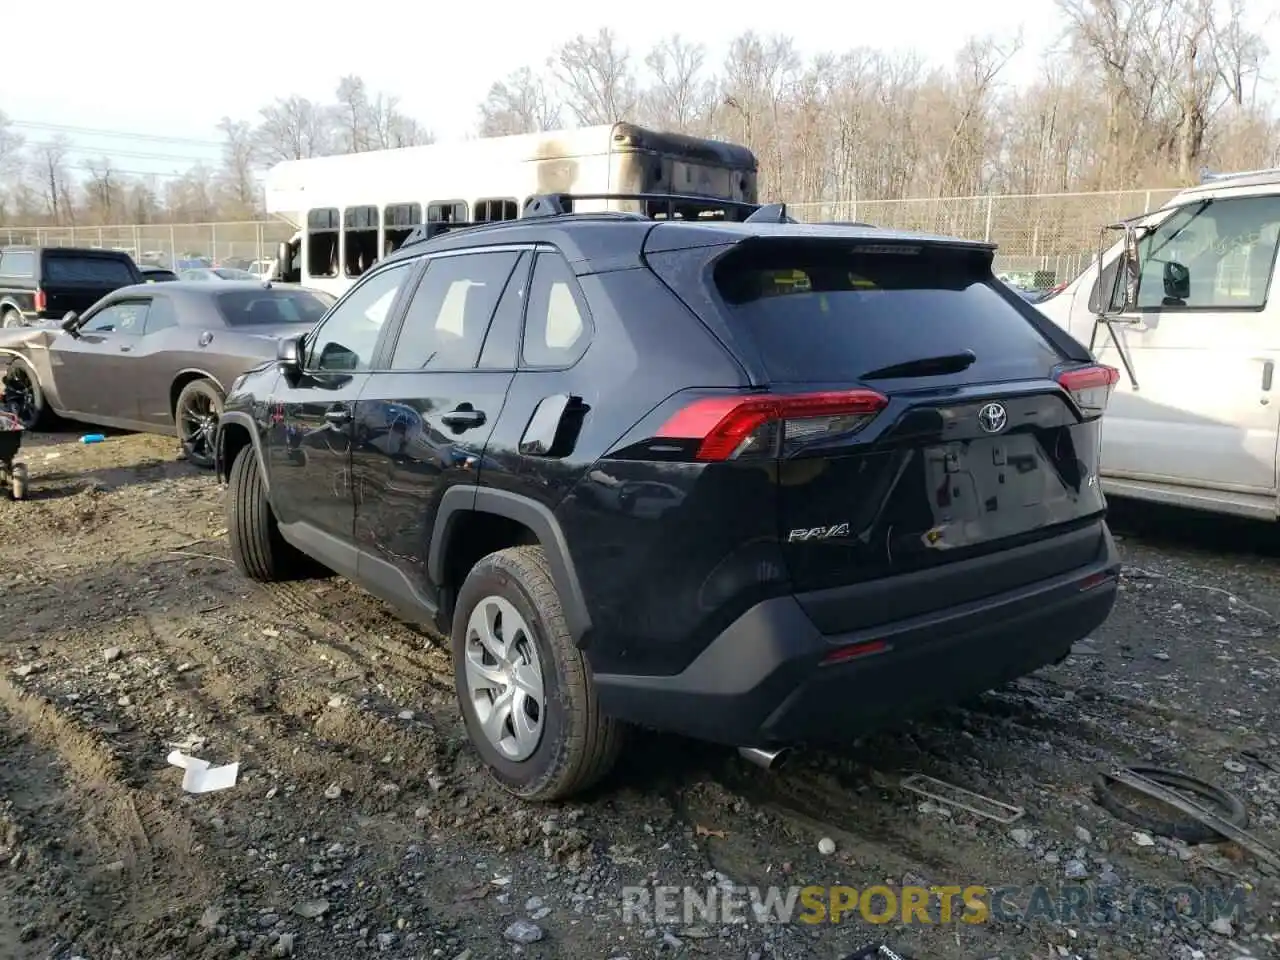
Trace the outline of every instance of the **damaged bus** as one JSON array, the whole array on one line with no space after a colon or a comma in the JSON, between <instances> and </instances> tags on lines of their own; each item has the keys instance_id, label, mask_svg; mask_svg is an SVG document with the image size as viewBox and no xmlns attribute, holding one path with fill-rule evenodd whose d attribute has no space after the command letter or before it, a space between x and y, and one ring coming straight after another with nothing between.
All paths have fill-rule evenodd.
<instances>
[{"instance_id":1,"label":"damaged bus","mask_svg":"<svg viewBox=\"0 0 1280 960\"><path fill-rule=\"evenodd\" d=\"M598 194L670 194L757 203L757 160L748 148L720 141L650 130L628 123L280 162L269 171L266 183L267 212L288 221L298 230L290 240L279 245L273 277L284 282L299 283L340 296L372 265L399 247L417 226L430 221L479 222L517 219L528 197L551 193ZM579 201L578 211L629 210L655 215L657 211L642 209L639 201ZM676 215L686 218L720 212L693 207L676 209Z\"/></svg>"}]
</instances>

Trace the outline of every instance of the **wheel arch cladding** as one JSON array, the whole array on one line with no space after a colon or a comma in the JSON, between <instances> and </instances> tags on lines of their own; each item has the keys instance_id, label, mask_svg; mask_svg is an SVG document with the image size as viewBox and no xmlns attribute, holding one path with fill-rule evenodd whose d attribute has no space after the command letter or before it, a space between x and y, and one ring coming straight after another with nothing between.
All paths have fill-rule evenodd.
<instances>
[{"instance_id":1,"label":"wheel arch cladding","mask_svg":"<svg viewBox=\"0 0 1280 960\"><path fill-rule=\"evenodd\" d=\"M530 530L546 554L554 583L559 594L567 627L577 646L586 648L591 626L591 620L579 580L561 527L553 512L546 505L519 494L469 485L454 485L444 492L437 512L428 552L428 577L440 588L460 588L460 583L450 584L448 563L454 538L462 535L467 517L482 514L505 518Z\"/></svg>"},{"instance_id":2,"label":"wheel arch cladding","mask_svg":"<svg viewBox=\"0 0 1280 960\"><path fill-rule=\"evenodd\" d=\"M241 450L248 446L252 448L262 468L261 453L254 424L246 415L236 412L225 414L220 420L215 457L215 468L219 481L228 480L233 465ZM269 479L265 470L260 470L264 486L268 486Z\"/></svg>"}]
</instances>

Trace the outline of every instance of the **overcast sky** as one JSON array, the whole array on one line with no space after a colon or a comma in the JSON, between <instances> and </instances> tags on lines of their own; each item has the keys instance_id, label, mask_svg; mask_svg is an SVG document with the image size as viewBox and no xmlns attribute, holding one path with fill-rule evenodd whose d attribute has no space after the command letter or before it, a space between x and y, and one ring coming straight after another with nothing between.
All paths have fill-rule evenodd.
<instances>
[{"instance_id":1,"label":"overcast sky","mask_svg":"<svg viewBox=\"0 0 1280 960\"><path fill-rule=\"evenodd\" d=\"M62 132L72 139L80 159L106 153L130 171L166 173L218 158L216 123L223 115L254 121L262 104L295 93L317 100L330 101L340 75L355 73L372 88L400 96L403 108L446 141L474 131L478 106L492 82L522 65L541 65L556 45L578 33L592 34L603 25L613 29L641 56L658 38L675 31L707 45L714 63L721 59L730 38L745 29L790 34L805 53L869 46L884 49L914 49L935 62L948 62L968 35L975 32L1023 33L1025 47L1006 78L1015 84L1034 78L1048 50L1060 40L1062 22L1051 0L895 0L891 2L816 0L737 0L731 3L661 0L610 6L586 0L557 0L545 5L503 0L486 4L371 0L348 4L320 1L221 5L91 4L86 0L63 0L49 4L8 3L3 17L6 36L46 39L7 45L0 105L29 140L41 140ZM1280 74L1280 15L1263 28ZM1275 8L1274 0L1250 0L1252 9ZM89 131L135 134L133 138L100 136Z\"/></svg>"}]
</instances>

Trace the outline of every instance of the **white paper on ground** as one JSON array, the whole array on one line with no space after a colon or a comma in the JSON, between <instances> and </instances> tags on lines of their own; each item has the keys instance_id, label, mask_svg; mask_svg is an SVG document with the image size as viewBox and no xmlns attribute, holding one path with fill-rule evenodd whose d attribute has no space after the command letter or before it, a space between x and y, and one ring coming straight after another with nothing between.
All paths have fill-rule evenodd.
<instances>
[{"instance_id":1,"label":"white paper on ground","mask_svg":"<svg viewBox=\"0 0 1280 960\"><path fill-rule=\"evenodd\" d=\"M184 754L178 750L173 750L168 757L168 762L185 770L182 787L187 792L196 794L226 789L235 785L238 774L238 762L212 768L207 761Z\"/></svg>"}]
</instances>

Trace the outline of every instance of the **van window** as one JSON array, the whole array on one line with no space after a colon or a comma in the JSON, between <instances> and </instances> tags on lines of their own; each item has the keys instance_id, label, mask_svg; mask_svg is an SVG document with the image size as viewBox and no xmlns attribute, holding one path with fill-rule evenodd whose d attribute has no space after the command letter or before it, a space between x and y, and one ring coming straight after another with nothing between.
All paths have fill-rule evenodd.
<instances>
[{"instance_id":1,"label":"van window","mask_svg":"<svg viewBox=\"0 0 1280 960\"><path fill-rule=\"evenodd\" d=\"M1267 302L1280 236L1280 196L1256 196L1197 202L1178 209L1140 242L1142 269L1138 297L1139 310L1191 310L1261 309Z\"/></svg>"},{"instance_id":2,"label":"van window","mask_svg":"<svg viewBox=\"0 0 1280 960\"><path fill-rule=\"evenodd\" d=\"M346 278L357 278L375 263L378 258L378 210L376 206L368 205L348 208L344 212L344 266Z\"/></svg>"},{"instance_id":3,"label":"van window","mask_svg":"<svg viewBox=\"0 0 1280 960\"><path fill-rule=\"evenodd\" d=\"M427 210L427 222L467 222L468 216L468 206L465 201L457 200L450 201L434 201L429 204Z\"/></svg>"},{"instance_id":4,"label":"van window","mask_svg":"<svg viewBox=\"0 0 1280 960\"><path fill-rule=\"evenodd\" d=\"M388 255L401 247L415 228L422 223L422 205L417 203L403 203L385 206L383 214L385 239L383 255Z\"/></svg>"},{"instance_id":5,"label":"van window","mask_svg":"<svg viewBox=\"0 0 1280 960\"><path fill-rule=\"evenodd\" d=\"M484 199L476 201L475 208L475 221L480 222L505 221L518 219L518 207L517 202L513 197L504 199Z\"/></svg>"},{"instance_id":6,"label":"van window","mask_svg":"<svg viewBox=\"0 0 1280 960\"><path fill-rule=\"evenodd\" d=\"M307 221L307 272L309 276L319 278L338 277L339 224L339 211L335 208L309 210Z\"/></svg>"}]
</instances>

